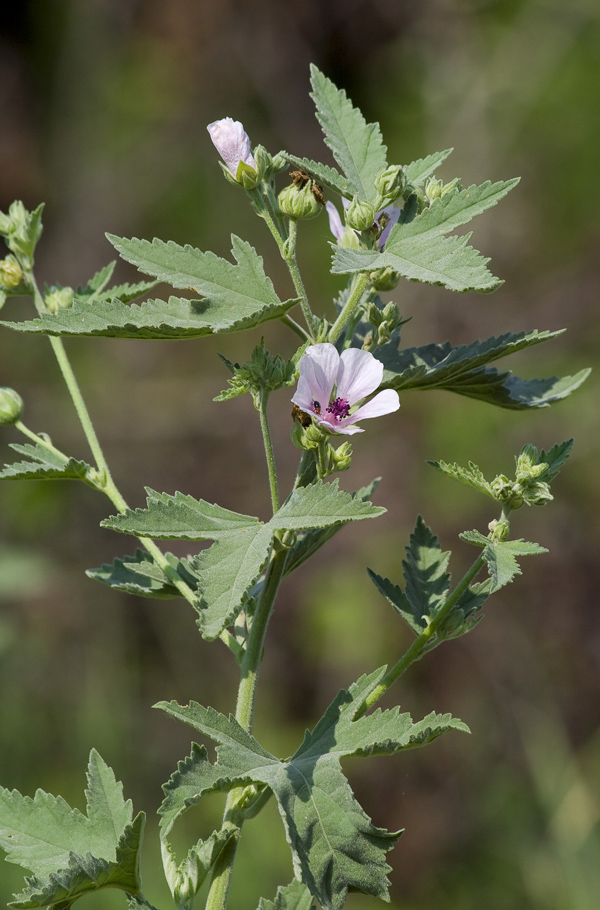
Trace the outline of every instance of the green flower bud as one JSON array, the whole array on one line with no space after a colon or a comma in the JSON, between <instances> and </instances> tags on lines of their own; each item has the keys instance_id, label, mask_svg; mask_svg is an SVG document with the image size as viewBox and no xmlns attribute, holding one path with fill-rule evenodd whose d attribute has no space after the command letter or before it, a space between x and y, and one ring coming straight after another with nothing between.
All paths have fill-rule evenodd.
<instances>
[{"instance_id":1,"label":"green flower bud","mask_svg":"<svg viewBox=\"0 0 600 910\"><path fill-rule=\"evenodd\" d=\"M352 228L346 227L341 237L338 241L338 245L344 248L351 249L363 249L364 247L356 233Z\"/></svg>"},{"instance_id":2,"label":"green flower bud","mask_svg":"<svg viewBox=\"0 0 600 910\"><path fill-rule=\"evenodd\" d=\"M405 176L404 169L399 166L390 166L379 174L375 181L375 187L378 193L378 197L375 206L378 211L393 202L400 196L403 191L405 184Z\"/></svg>"},{"instance_id":3,"label":"green flower bud","mask_svg":"<svg viewBox=\"0 0 600 910\"><path fill-rule=\"evenodd\" d=\"M0 285L6 290L10 290L17 287L21 284L23 277L23 271L18 261L12 255L8 255L4 260L0 261Z\"/></svg>"},{"instance_id":4,"label":"green flower bud","mask_svg":"<svg viewBox=\"0 0 600 910\"><path fill-rule=\"evenodd\" d=\"M397 286L400 277L398 273L394 271L391 267L385 267L387 268L376 270L370 274L370 280L375 290L382 291L388 291L392 290Z\"/></svg>"},{"instance_id":5,"label":"green flower bud","mask_svg":"<svg viewBox=\"0 0 600 910\"><path fill-rule=\"evenodd\" d=\"M0 387L0 425L8 425L13 424L19 420L23 411L24 405L22 400L18 393L12 389L7 387Z\"/></svg>"},{"instance_id":6,"label":"green flower bud","mask_svg":"<svg viewBox=\"0 0 600 910\"><path fill-rule=\"evenodd\" d=\"M492 535L494 541L502 541L507 539L510 533L510 524L507 518L503 518L498 520L494 520L489 523L488 527Z\"/></svg>"},{"instance_id":7,"label":"green flower bud","mask_svg":"<svg viewBox=\"0 0 600 910\"><path fill-rule=\"evenodd\" d=\"M427 180L425 187L425 197L430 203L439 198L441 198L443 186L442 180L432 177Z\"/></svg>"},{"instance_id":8,"label":"green flower bud","mask_svg":"<svg viewBox=\"0 0 600 910\"><path fill-rule=\"evenodd\" d=\"M345 471L350 467L352 455L352 447L349 442L345 442L336 449L330 448L330 454L332 465L332 469L339 472Z\"/></svg>"},{"instance_id":9,"label":"green flower bud","mask_svg":"<svg viewBox=\"0 0 600 910\"><path fill-rule=\"evenodd\" d=\"M320 213L322 206L313 192L312 187L312 181L307 181L303 187L293 184L286 187L281 191L278 197L278 205L283 214L295 219L309 219L314 217Z\"/></svg>"},{"instance_id":10,"label":"green flower bud","mask_svg":"<svg viewBox=\"0 0 600 910\"><path fill-rule=\"evenodd\" d=\"M57 288L52 286L44 298L44 302L47 309L51 314L56 314L61 309L67 309L72 306L74 298L74 290L69 287Z\"/></svg>"},{"instance_id":11,"label":"green flower bud","mask_svg":"<svg viewBox=\"0 0 600 910\"><path fill-rule=\"evenodd\" d=\"M253 156L256 163L256 169L261 179L267 179L273 172L273 159L269 152L261 145L259 145L253 149Z\"/></svg>"},{"instance_id":12,"label":"green flower bud","mask_svg":"<svg viewBox=\"0 0 600 910\"><path fill-rule=\"evenodd\" d=\"M352 201L345 210L345 221L346 225L354 230L360 231L369 230L373 225L375 218L375 209L370 203L359 200L358 195L355 195Z\"/></svg>"},{"instance_id":13,"label":"green flower bud","mask_svg":"<svg viewBox=\"0 0 600 910\"><path fill-rule=\"evenodd\" d=\"M278 172L284 170L288 165L288 159L284 151L281 151L272 158L273 171Z\"/></svg>"},{"instance_id":14,"label":"green flower bud","mask_svg":"<svg viewBox=\"0 0 600 910\"><path fill-rule=\"evenodd\" d=\"M460 178L457 177L448 183L444 185L441 192L441 196L443 197L447 195L461 190L461 183Z\"/></svg>"}]
</instances>

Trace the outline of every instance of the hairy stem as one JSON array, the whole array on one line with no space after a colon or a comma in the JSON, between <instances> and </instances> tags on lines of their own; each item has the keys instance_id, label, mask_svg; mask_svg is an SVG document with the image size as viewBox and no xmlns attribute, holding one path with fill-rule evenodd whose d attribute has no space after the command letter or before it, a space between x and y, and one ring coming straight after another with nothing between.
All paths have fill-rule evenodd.
<instances>
[{"instance_id":1,"label":"hairy stem","mask_svg":"<svg viewBox=\"0 0 600 910\"><path fill-rule=\"evenodd\" d=\"M261 429L262 433L269 476L270 489L273 514L279 510L279 499L276 468L273 447L267 415L268 392L262 392L260 396L259 410Z\"/></svg>"},{"instance_id":2,"label":"hairy stem","mask_svg":"<svg viewBox=\"0 0 600 910\"><path fill-rule=\"evenodd\" d=\"M347 301L330 330L328 334L328 339L331 343L335 344L354 315L369 284L370 280L368 273L358 273L353 279L349 296Z\"/></svg>"},{"instance_id":3,"label":"hairy stem","mask_svg":"<svg viewBox=\"0 0 600 910\"><path fill-rule=\"evenodd\" d=\"M363 715L375 702L379 700L397 679L404 674L409 667L422 656L426 647L459 599L486 563L482 554L475 561L424 631L419 635L401 658L386 674L379 685L372 691L356 714L357 718Z\"/></svg>"}]
</instances>

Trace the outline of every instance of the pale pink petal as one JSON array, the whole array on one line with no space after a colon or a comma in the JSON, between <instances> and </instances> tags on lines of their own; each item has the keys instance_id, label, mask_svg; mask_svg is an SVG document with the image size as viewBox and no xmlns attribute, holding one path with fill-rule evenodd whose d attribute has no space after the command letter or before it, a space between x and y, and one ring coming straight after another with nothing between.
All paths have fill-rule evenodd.
<instances>
[{"instance_id":1,"label":"pale pink petal","mask_svg":"<svg viewBox=\"0 0 600 910\"><path fill-rule=\"evenodd\" d=\"M392 204L381 211L377 217L384 213L389 216L389 220L377 242L378 248L383 248L389 237L391 230L399 220L400 210Z\"/></svg>"},{"instance_id":2,"label":"pale pink petal","mask_svg":"<svg viewBox=\"0 0 600 910\"><path fill-rule=\"evenodd\" d=\"M299 364L300 376L306 380L312 398L317 400L324 409L329 402L333 388L336 382L339 368L340 358L335 346L329 343L323 343L308 347Z\"/></svg>"},{"instance_id":3,"label":"pale pink petal","mask_svg":"<svg viewBox=\"0 0 600 910\"><path fill-rule=\"evenodd\" d=\"M256 162L251 152L250 141L240 121L234 121L230 116L210 123L207 128L212 141L223 160L234 177L237 175L238 166L241 160L256 170Z\"/></svg>"},{"instance_id":4,"label":"pale pink petal","mask_svg":"<svg viewBox=\"0 0 600 910\"><path fill-rule=\"evenodd\" d=\"M344 421L338 422L327 414L322 414L317 416L313 415L313 421L318 425L322 427L329 432L333 434L337 434L350 435L364 431L363 429L352 424L352 417L346 419L349 423Z\"/></svg>"},{"instance_id":5,"label":"pale pink petal","mask_svg":"<svg viewBox=\"0 0 600 910\"><path fill-rule=\"evenodd\" d=\"M325 206L329 217L329 224L331 232L336 239L340 240L344 233L344 229L339 212L335 206L331 201L327 201Z\"/></svg>"},{"instance_id":6,"label":"pale pink petal","mask_svg":"<svg viewBox=\"0 0 600 910\"><path fill-rule=\"evenodd\" d=\"M349 417L342 421L342 425L347 421L358 421L385 415L398 410L400 406L398 394L395 390L386 389L380 392L371 400L359 408Z\"/></svg>"},{"instance_id":7,"label":"pale pink petal","mask_svg":"<svg viewBox=\"0 0 600 910\"><path fill-rule=\"evenodd\" d=\"M305 376L300 376L298 382L297 390L291 400L295 404L302 410L308 413L314 413L314 397L310 386Z\"/></svg>"},{"instance_id":8,"label":"pale pink petal","mask_svg":"<svg viewBox=\"0 0 600 910\"><path fill-rule=\"evenodd\" d=\"M376 390L381 383L383 372L383 364L379 361L369 352L354 348L350 348L343 351L340 361L336 395L345 400L351 405L359 401Z\"/></svg>"}]
</instances>

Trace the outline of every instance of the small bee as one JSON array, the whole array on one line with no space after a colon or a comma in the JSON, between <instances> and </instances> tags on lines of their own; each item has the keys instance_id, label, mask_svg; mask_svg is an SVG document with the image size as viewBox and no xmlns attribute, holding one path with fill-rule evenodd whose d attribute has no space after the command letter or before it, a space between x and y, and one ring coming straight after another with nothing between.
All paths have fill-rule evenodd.
<instances>
[{"instance_id":1,"label":"small bee","mask_svg":"<svg viewBox=\"0 0 600 910\"><path fill-rule=\"evenodd\" d=\"M319 415L321 414L321 405L319 401L315 400L313 400L313 404L315 411L316 414Z\"/></svg>"},{"instance_id":2,"label":"small bee","mask_svg":"<svg viewBox=\"0 0 600 910\"><path fill-rule=\"evenodd\" d=\"M321 205L325 206L325 200L323 192L323 187L315 182L306 172L300 169L297 169L289 172L289 175L292 179L294 185L302 188L308 183L310 183L310 190Z\"/></svg>"},{"instance_id":3,"label":"small bee","mask_svg":"<svg viewBox=\"0 0 600 910\"><path fill-rule=\"evenodd\" d=\"M312 422L310 415L303 411L295 404L293 404L291 415L294 420L298 420L302 427L306 428L310 426Z\"/></svg>"}]
</instances>

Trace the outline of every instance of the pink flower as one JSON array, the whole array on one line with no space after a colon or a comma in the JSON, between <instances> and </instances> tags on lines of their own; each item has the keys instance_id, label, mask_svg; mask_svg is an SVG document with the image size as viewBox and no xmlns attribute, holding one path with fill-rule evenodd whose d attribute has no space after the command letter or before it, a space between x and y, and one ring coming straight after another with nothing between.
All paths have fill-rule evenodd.
<instances>
[{"instance_id":1,"label":"pink flower","mask_svg":"<svg viewBox=\"0 0 600 910\"><path fill-rule=\"evenodd\" d=\"M383 228L377 242L378 249L383 249L386 242L393 227L397 222L401 211L391 203L375 215L375 223ZM336 207L332 202L328 201L326 207L329 219L329 224L331 232L338 241L341 241L345 231L345 227L342 221L339 213ZM349 201L342 197L342 203L344 210L349 206ZM385 222L380 223L381 216L385 216Z\"/></svg>"},{"instance_id":2,"label":"pink flower","mask_svg":"<svg viewBox=\"0 0 600 910\"><path fill-rule=\"evenodd\" d=\"M251 151L249 138L240 121L234 121L230 116L210 123L207 128L212 141L233 177L238 179L238 169L241 162L257 171L257 165Z\"/></svg>"},{"instance_id":3,"label":"pink flower","mask_svg":"<svg viewBox=\"0 0 600 910\"><path fill-rule=\"evenodd\" d=\"M393 390L383 390L357 409L353 410L358 403L376 390L381 383L383 375L383 364L369 352L355 348L346 349L340 355L332 343L322 343L308 347L299 364L300 375L296 392L291 401L310 416L315 424L330 433L350 435L364 430L354 424L359 420L380 416L396 411L400 406L397 392Z\"/></svg>"}]
</instances>

